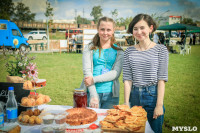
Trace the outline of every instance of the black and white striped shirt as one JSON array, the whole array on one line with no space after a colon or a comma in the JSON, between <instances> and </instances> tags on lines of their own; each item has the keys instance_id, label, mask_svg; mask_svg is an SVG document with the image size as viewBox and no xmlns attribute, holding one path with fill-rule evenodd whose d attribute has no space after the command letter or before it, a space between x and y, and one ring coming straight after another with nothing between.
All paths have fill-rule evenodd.
<instances>
[{"instance_id":1,"label":"black and white striped shirt","mask_svg":"<svg viewBox=\"0 0 200 133\"><path fill-rule=\"evenodd\" d=\"M148 85L152 83L158 83L159 80L163 80L167 82L168 80L168 51L166 47L166 46L158 44L151 48L145 51L139 51L134 47L133 46L126 49L124 53L123 72L123 81L127 80L131 80L135 86L143 86Z\"/></svg>"}]
</instances>

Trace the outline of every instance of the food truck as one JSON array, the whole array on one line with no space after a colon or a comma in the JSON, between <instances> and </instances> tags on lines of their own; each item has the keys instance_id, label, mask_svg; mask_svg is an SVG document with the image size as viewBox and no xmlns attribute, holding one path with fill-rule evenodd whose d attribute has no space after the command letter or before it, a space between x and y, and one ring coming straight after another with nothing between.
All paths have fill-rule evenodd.
<instances>
[{"instance_id":1,"label":"food truck","mask_svg":"<svg viewBox=\"0 0 200 133\"><path fill-rule=\"evenodd\" d=\"M18 27L14 22L7 20L0 19L0 48L17 49L19 49L23 51L27 50L28 47L29 49L28 39L24 38L23 34L22 33Z\"/></svg>"}]
</instances>

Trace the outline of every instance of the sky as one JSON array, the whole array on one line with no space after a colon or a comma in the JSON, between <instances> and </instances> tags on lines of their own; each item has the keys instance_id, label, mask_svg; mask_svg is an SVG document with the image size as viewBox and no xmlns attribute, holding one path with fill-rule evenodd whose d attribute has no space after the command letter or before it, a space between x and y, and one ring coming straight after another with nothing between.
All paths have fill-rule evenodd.
<instances>
[{"instance_id":1,"label":"sky","mask_svg":"<svg viewBox=\"0 0 200 133\"><path fill-rule=\"evenodd\" d=\"M157 16L170 16L172 15L185 17L200 21L200 0L48 0L51 4L51 5L54 9L53 14L54 12L54 16L53 19L65 20L68 19L74 19L76 15L80 15L82 17L93 20L91 19L93 18L90 14L94 6L98 6L100 5L103 10L102 11L103 16L111 17L111 11L113 11L117 8L118 14L117 18L123 17L124 18L129 17L133 17L138 14L141 13L149 14L150 15L154 14ZM25 5L29 7L32 13L36 13L35 19L38 20L43 20L47 18L43 15L46 9L46 0L12 0L15 4L20 1L24 3Z\"/></svg>"}]
</instances>

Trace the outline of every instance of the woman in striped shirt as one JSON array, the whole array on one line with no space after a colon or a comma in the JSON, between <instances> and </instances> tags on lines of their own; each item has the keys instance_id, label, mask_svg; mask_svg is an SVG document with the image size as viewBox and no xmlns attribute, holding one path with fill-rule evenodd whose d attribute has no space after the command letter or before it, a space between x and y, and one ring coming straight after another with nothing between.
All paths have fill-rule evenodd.
<instances>
[{"instance_id":1,"label":"woman in striped shirt","mask_svg":"<svg viewBox=\"0 0 200 133\"><path fill-rule=\"evenodd\" d=\"M124 98L125 104L129 105L129 101L131 107L136 105L141 106L147 111L147 117L151 127L154 132L158 133L162 132L162 126L164 118L164 107L163 102L164 98L165 84L168 80L168 53L167 49L164 45L160 45L155 43L151 41L149 37L150 33L153 33L156 29L156 24L150 16L146 14L139 14L134 17L132 21L129 25L128 32L133 34L133 35L139 42L137 45L127 48L124 54L123 71L124 93Z\"/></svg>"}]
</instances>

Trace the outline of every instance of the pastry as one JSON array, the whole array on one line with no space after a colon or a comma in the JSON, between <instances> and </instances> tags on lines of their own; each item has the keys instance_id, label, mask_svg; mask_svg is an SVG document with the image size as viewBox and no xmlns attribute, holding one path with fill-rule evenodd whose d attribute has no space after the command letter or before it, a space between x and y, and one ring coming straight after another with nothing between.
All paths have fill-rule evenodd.
<instances>
[{"instance_id":1,"label":"pastry","mask_svg":"<svg viewBox=\"0 0 200 133\"><path fill-rule=\"evenodd\" d=\"M41 124L42 123L42 119L37 116L36 116L35 120L36 124Z\"/></svg>"},{"instance_id":2,"label":"pastry","mask_svg":"<svg viewBox=\"0 0 200 133\"><path fill-rule=\"evenodd\" d=\"M24 115L19 115L18 117L18 121L21 121L23 116Z\"/></svg>"},{"instance_id":3,"label":"pastry","mask_svg":"<svg viewBox=\"0 0 200 133\"><path fill-rule=\"evenodd\" d=\"M30 119L29 115L23 115L22 119L21 119L23 123L28 123L29 121L29 117Z\"/></svg>"},{"instance_id":4,"label":"pastry","mask_svg":"<svg viewBox=\"0 0 200 133\"><path fill-rule=\"evenodd\" d=\"M36 105L40 105L44 103L44 101L43 97L40 97L36 99Z\"/></svg>"},{"instance_id":5,"label":"pastry","mask_svg":"<svg viewBox=\"0 0 200 133\"><path fill-rule=\"evenodd\" d=\"M39 109L35 109L33 113L36 117L37 116L40 115L41 111Z\"/></svg>"},{"instance_id":6,"label":"pastry","mask_svg":"<svg viewBox=\"0 0 200 133\"><path fill-rule=\"evenodd\" d=\"M33 88L32 83L30 80L28 80L24 82L23 87L23 88L27 90L31 90Z\"/></svg>"},{"instance_id":7,"label":"pastry","mask_svg":"<svg viewBox=\"0 0 200 133\"><path fill-rule=\"evenodd\" d=\"M45 99L44 102L46 103L50 102L50 97L47 95L45 95L44 98Z\"/></svg>"},{"instance_id":8,"label":"pastry","mask_svg":"<svg viewBox=\"0 0 200 133\"><path fill-rule=\"evenodd\" d=\"M37 124L41 124L42 122L42 121L38 116L34 115L35 112L37 112L37 115L41 115L40 114L41 111L37 109L33 110L35 111L29 110L25 111L21 112L21 113L18 118L19 119L17 120L23 124L32 124L30 125Z\"/></svg>"},{"instance_id":9,"label":"pastry","mask_svg":"<svg viewBox=\"0 0 200 133\"><path fill-rule=\"evenodd\" d=\"M24 106L26 106L29 99L27 97L23 97L21 100L21 104Z\"/></svg>"},{"instance_id":10,"label":"pastry","mask_svg":"<svg viewBox=\"0 0 200 133\"><path fill-rule=\"evenodd\" d=\"M30 117L29 120L29 124L35 124L35 121L34 117Z\"/></svg>"},{"instance_id":11,"label":"pastry","mask_svg":"<svg viewBox=\"0 0 200 133\"><path fill-rule=\"evenodd\" d=\"M30 106L35 106L36 102L35 104L35 99L31 98L29 98L27 102L27 105L26 106L32 107Z\"/></svg>"},{"instance_id":12,"label":"pastry","mask_svg":"<svg viewBox=\"0 0 200 133\"><path fill-rule=\"evenodd\" d=\"M67 116L66 123L68 123L70 125L82 125L91 123L97 120L97 114L94 110L85 108L74 108L66 110L69 114Z\"/></svg>"},{"instance_id":13,"label":"pastry","mask_svg":"<svg viewBox=\"0 0 200 133\"><path fill-rule=\"evenodd\" d=\"M145 128L146 123L147 119L147 113L142 106L135 106L130 109L129 106L125 105L115 105L114 108L116 109L110 109L106 112L109 114L105 117L103 121L100 121L101 128L104 130L109 130L109 129L113 131L118 131L133 132L137 131L142 132Z\"/></svg>"},{"instance_id":14,"label":"pastry","mask_svg":"<svg viewBox=\"0 0 200 133\"><path fill-rule=\"evenodd\" d=\"M27 98L31 98L36 99L38 97L35 95L31 94L27 96L29 97Z\"/></svg>"}]
</instances>

